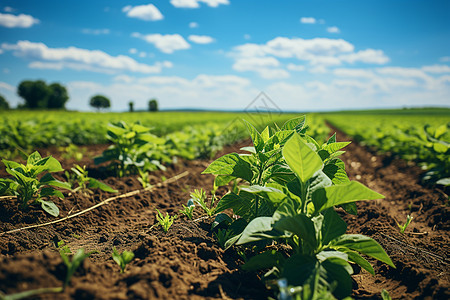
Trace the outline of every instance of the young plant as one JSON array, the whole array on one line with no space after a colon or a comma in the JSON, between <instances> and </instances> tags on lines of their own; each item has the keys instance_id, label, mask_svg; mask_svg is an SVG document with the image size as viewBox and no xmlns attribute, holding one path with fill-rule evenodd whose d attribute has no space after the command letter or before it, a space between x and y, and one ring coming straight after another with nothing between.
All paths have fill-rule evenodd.
<instances>
[{"instance_id":1,"label":"young plant","mask_svg":"<svg viewBox=\"0 0 450 300\"><path fill-rule=\"evenodd\" d=\"M148 171L144 171L140 169L138 169L138 171L139 175L138 180L141 184L143 188L146 188L151 186L150 181L150 173Z\"/></svg>"},{"instance_id":2,"label":"young plant","mask_svg":"<svg viewBox=\"0 0 450 300\"><path fill-rule=\"evenodd\" d=\"M233 231L229 229L225 229L219 228L215 234L216 237L219 245L222 249L225 249L226 247L226 242L231 238L234 236Z\"/></svg>"},{"instance_id":3,"label":"young plant","mask_svg":"<svg viewBox=\"0 0 450 300\"><path fill-rule=\"evenodd\" d=\"M113 143L100 157L96 157L93 161L97 164L109 161L116 170L119 177L122 177L129 174L136 174L138 169L145 170L150 170L160 168L165 168L156 160L152 160L151 157L153 153L152 151L155 146L164 144L164 140L150 133L151 129L138 123L130 125L122 121L115 124L108 124L107 139Z\"/></svg>"},{"instance_id":4,"label":"young plant","mask_svg":"<svg viewBox=\"0 0 450 300\"><path fill-rule=\"evenodd\" d=\"M99 181L98 180L88 176L88 172L85 166L82 167L78 165L74 165L71 169L72 173L65 171L66 178L67 178L69 183L73 186L77 185L76 189L72 189L72 192L75 193L79 191L91 193L94 193L89 189L98 188L104 191L113 193L117 193L118 191L112 188L108 185Z\"/></svg>"},{"instance_id":5,"label":"young plant","mask_svg":"<svg viewBox=\"0 0 450 300\"><path fill-rule=\"evenodd\" d=\"M169 229L172 225L176 217L177 216L169 216L169 214L167 212L165 216L157 209L156 209L158 213L156 217L157 219L157 220L161 226L163 228L164 232L168 232Z\"/></svg>"},{"instance_id":6,"label":"young plant","mask_svg":"<svg viewBox=\"0 0 450 300\"><path fill-rule=\"evenodd\" d=\"M43 210L55 217L59 215L59 208L51 201L47 198L54 196L64 198L64 194L54 188L57 187L70 190L71 187L69 183L56 180L50 173L63 171L59 162L51 156L43 158L37 151L28 156L26 165L21 164L13 161L2 160L6 167L6 171L14 177L11 179L0 179L0 191L4 194L11 194L17 196L18 201L21 209L26 209L31 205L40 204Z\"/></svg>"},{"instance_id":7,"label":"young plant","mask_svg":"<svg viewBox=\"0 0 450 300\"><path fill-rule=\"evenodd\" d=\"M214 203L215 197L213 194L212 198L208 208L208 206L207 201L206 203L207 197L206 192L202 189L199 190L195 189L193 193L190 194L191 198L193 202L198 204L205 212L208 216L210 216L214 215L215 211Z\"/></svg>"},{"instance_id":8,"label":"young plant","mask_svg":"<svg viewBox=\"0 0 450 300\"><path fill-rule=\"evenodd\" d=\"M68 253L68 248L64 247L60 249L60 255L63 261L67 268L67 271L65 280L63 286L64 290L68 285L69 283L71 278L75 272L76 270L81 264L84 260L92 254L92 252L86 253L85 253L83 248L80 248L72 257L72 259L70 259L70 249Z\"/></svg>"},{"instance_id":9,"label":"young plant","mask_svg":"<svg viewBox=\"0 0 450 300\"><path fill-rule=\"evenodd\" d=\"M132 261L134 257L134 253L130 251L125 250L120 254L114 246L113 248L112 257L115 262L119 265L121 270L120 272L123 273L125 272L126 265Z\"/></svg>"},{"instance_id":10,"label":"young plant","mask_svg":"<svg viewBox=\"0 0 450 300\"><path fill-rule=\"evenodd\" d=\"M399 228L401 233L403 234L408 226L411 222L413 218L412 215L407 215L407 219L405 224L401 225L398 222L397 225Z\"/></svg>"},{"instance_id":11,"label":"young plant","mask_svg":"<svg viewBox=\"0 0 450 300\"><path fill-rule=\"evenodd\" d=\"M345 298L351 294L352 286L351 275L352 269L349 263L355 263L374 275L373 267L359 253L367 255L395 267L378 242L368 237L356 234L346 234L347 225L335 211L335 207L341 207L347 212L356 214L356 201L379 199L384 197L355 181L350 181L346 175L344 163L338 157L348 142L336 142L335 134L322 146L306 134L305 117L288 120L281 128L267 128L260 134L252 125L248 127L254 146L243 148L251 154L228 154L214 161L204 172L217 175L215 185L224 185L236 178L249 184L238 186L238 193L229 193L222 197L215 209L216 213L230 208L239 218L231 223L230 228L238 221L244 224L243 229L225 242L225 248L235 245L249 246L257 251L256 255L250 258L243 268L250 271L255 270L270 269L263 278L276 280L284 278L287 282L285 286L295 293L294 297L302 299L324 299ZM285 244L285 249L290 249L287 258L283 252L274 249L260 251L270 244Z\"/></svg>"},{"instance_id":12,"label":"young plant","mask_svg":"<svg viewBox=\"0 0 450 300\"><path fill-rule=\"evenodd\" d=\"M192 199L188 199L186 207L184 204L182 205L184 209L180 210L180 212L187 216L191 221L193 218L193 210L195 209L195 205L193 200Z\"/></svg>"}]
</instances>

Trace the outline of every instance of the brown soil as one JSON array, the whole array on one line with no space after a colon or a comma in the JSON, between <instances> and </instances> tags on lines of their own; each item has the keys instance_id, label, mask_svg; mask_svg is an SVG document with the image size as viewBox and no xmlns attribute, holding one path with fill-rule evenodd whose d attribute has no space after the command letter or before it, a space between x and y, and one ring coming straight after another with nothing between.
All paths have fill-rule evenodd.
<instances>
[{"instance_id":1,"label":"brown soil","mask_svg":"<svg viewBox=\"0 0 450 300\"><path fill-rule=\"evenodd\" d=\"M152 173L152 184L186 171L190 174L168 185L111 202L79 217L48 226L2 235L5 231L55 219L36 209L23 212L17 210L17 204L12 200L0 200L0 290L8 294L36 288L62 286L66 269L54 244L62 240L73 250L84 248L88 251L96 250L75 273L69 286L64 293L40 295L37 299L223 299L231 298L264 299L272 295L262 284L257 275L240 270L241 259L232 251L223 252L209 231L212 220L203 217L198 207L194 213L195 222L180 215L166 234L156 225L156 209L176 215L195 188L212 189L213 176L199 174L210 164L207 160L180 161L166 170ZM449 299L449 214L448 199L442 191L425 188L418 183L420 169L404 162L376 155L355 144L350 144L344 157L350 178L358 180L386 196L384 200L360 203L358 217L343 214L351 233L361 233L375 238L387 251L397 268L394 269L373 260L376 277L356 268L354 277L354 298L359 299L379 299L382 288L388 290L393 299ZM69 169L73 163L88 166L92 176L99 177L122 193L142 189L136 177L108 177L92 164L92 157L101 153L106 146L88 146L88 156L80 162L64 160L62 166ZM113 195L99 190L92 195L68 195L65 200L56 201L63 217L89 207ZM132 250L136 256L122 275L111 256L113 246L120 250ZM415 218L404 234L400 234L396 222L405 223L406 215L412 213ZM235 151L250 143L247 141L225 149L222 154ZM60 155L56 150L52 152L59 159ZM345 137L338 132L339 141ZM4 169L0 173L4 177Z\"/></svg>"}]
</instances>

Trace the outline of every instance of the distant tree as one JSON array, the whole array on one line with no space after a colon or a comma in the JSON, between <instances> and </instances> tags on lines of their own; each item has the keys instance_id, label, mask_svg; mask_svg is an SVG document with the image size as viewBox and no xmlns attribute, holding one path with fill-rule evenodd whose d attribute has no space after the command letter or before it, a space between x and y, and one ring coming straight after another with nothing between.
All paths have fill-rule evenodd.
<instances>
[{"instance_id":1,"label":"distant tree","mask_svg":"<svg viewBox=\"0 0 450 300\"><path fill-rule=\"evenodd\" d=\"M158 111L158 103L156 99L151 99L149 102L149 111L154 112Z\"/></svg>"},{"instance_id":2,"label":"distant tree","mask_svg":"<svg viewBox=\"0 0 450 300\"><path fill-rule=\"evenodd\" d=\"M134 103L135 102L131 101L129 103L129 112L133 112L134 110Z\"/></svg>"},{"instance_id":3,"label":"distant tree","mask_svg":"<svg viewBox=\"0 0 450 300\"><path fill-rule=\"evenodd\" d=\"M9 104L6 100L1 94L0 97L0 110L8 110L10 108Z\"/></svg>"},{"instance_id":4,"label":"distant tree","mask_svg":"<svg viewBox=\"0 0 450 300\"><path fill-rule=\"evenodd\" d=\"M46 108L48 99L50 93L49 88L45 82L41 80L32 81L26 80L28 81L22 81L19 85L17 91L18 95L24 99L25 103L23 107L28 108L34 109L39 108Z\"/></svg>"},{"instance_id":5,"label":"distant tree","mask_svg":"<svg viewBox=\"0 0 450 300\"><path fill-rule=\"evenodd\" d=\"M68 101L69 97L67 91L65 87L58 83L54 83L50 85L49 86L49 94L47 102L47 107L50 108L57 109L61 109L65 107L65 103Z\"/></svg>"},{"instance_id":6,"label":"distant tree","mask_svg":"<svg viewBox=\"0 0 450 300\"><path fill-rule=\"evenodd\" d=\"M90 100L90 106L99 110L103 108L109 108L111 105L110 100L106 97L102 95L94 95Z\"/></svg>"}]
</instances>

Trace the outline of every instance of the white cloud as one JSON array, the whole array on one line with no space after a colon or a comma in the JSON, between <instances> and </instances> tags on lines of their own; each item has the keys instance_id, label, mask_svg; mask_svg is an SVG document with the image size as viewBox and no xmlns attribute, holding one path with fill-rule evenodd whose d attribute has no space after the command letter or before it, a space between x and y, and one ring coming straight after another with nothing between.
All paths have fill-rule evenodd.
<instances>
[{"instance_id":1,"label":"white cloud","mask_svg":"<svg viewBox=\"0 0 450 300\"><path fill-rule=\"evenodd\" d=\"M201 35L191 35L187 38L191 41L198 44L207 44L211 43L215 41L215 39L209 36Z\"/></svg>"},{"instance_id":2,"label":"white cloud","mask_svg":"<svg viewBox=\"0 0 450 300\"><path fill-rule=\"evenodd\" d=\"M290 64L287 65L287 69L293 71L303 71L307 68L303 65L298 65L290 63Z\"/></svg>"},{"instance_id":3,"label":"white cloud","mask_svg":"<svg viewBox=\"0 0 450 300\"><path fill-rule=\"evenodd\" d=\"M4 14L0 13L0 26L6 27L9 28L28 28L34 25L34 24L38 24L40 21L30 15L21 14L17 16L16 15L8 14Z\"/></svg>"},{"instance_id":4,"label":"white cloud","mask_svg":"<svg viewBox=\"0 0 450 300\"><path fill-rule=\"evenodd\" d=\"M143 58L147 57L147 53L145 52L140 52L138 56L142 58Z\"/></svg>"},{"instance_id":5,"label":"white cloud","mask_svg":"<svg viewBox=\"0 0 450 300\"><path fill-rule=\"evenodd\" d=\"M343 61L351 63L360 62L371 64L384 64L390 61L389 57L386 56L382 50L368 49L364 50L362 50L357 52L339 56L339 58Z\"/></svg>"},{"instance_id":6,"label":"white cloud","mask_svg":"<svg viewBox=\"0 0 450 300\"><path fill-rule=\"evenodd\" d=\"M450 62L450 56L445 56L443 57L442 57L439 59L441 63L442 62Z\"/></svg>"},{"instance_id":7,"label":"white cloud","mask_svg":"<svg viewBox=\"0 0 450 300\"><path fill-rule=\"evenodd\" d=\"M3 10L6 12L11 12L15 11L14 8L7 6L6 7L5 6Z\"/></svg>"},{"instance_id":8,"label":"white cloud","mask_svg":"<svg viewBox=\"0 0 450 300\"><path fill-rule=\"evenodd\" d=\"M301 23L306 24L314 24L318 21L315 18L311 17L302 17L300 20Z\"/></svg>"},{"instance_id":9,"label":"white cloud","mask_svg":"<svg viewBox=\"0 0 450 300\"><path fill-rule=\"evenodd\" d=\"M110 30L108 29L89 29L87 28L82 30L82 33L86 34L97 35L105 35L110 34Z\"/></svg>"},{"instance_id":10,"label":"white cloud","mask_svg":"<svg viewBox=\"0 0 450 300\"><path fill-rule=\"evenodd\" d=\"M174 6L178 8L199 8L200 6L200 2L204 3L210 7L217 7L220 5L227 5L229 4L229 0L171 0L170 3Z\"/></svg>"},{"instance_id":11,"label":"white cloud","mask_svg":"<svg viewBox=\"0 0 450 300\"><path fill-rule=\"evenodd\" d=\"M78 70L83 70L108 73L114 73L124 71L143 73L159 73L165 65L161 62L157 62L153 65L142 64L127 56L122 55L112 56L100 50L90 50L73 47L63 48L50 48L42 43L35 43L28 41L20 41L15 44L11 44L3 43L1 47L4 50L13 51L14 55L20 57L24 57L28 59L37 59L29 65L32 68L61 70L67 68Z\"/></svg>"},{"instance_id":12,"label":"white cloud","mask_svg":"<svg viewBox=\"0 0 450 300\"><path fill-rule=\"evenodd\" d=\"M143 40L154 45L159 50L164 53L170 54L178 50L182 50L189 49L190 45L181 35L177 34L168 34L164 35L158 34L153 34L143 35L139 33L133 33L132 36Z\"/></svg>"},{"instance_id":13,"label":"white cloud","mask_svg":"<svg viewBox=\"0 0 450 300\"><path fill-rule=\"evenodd\" d=\"M378 68L376 69L379 74L386 75L402 77L411 78L420 78L426 80L430 79L432 78L428 75L422 70L416 68L394 67L384 67L382 68Z\"/></svg>"},{"instance_id":14,"label":"white cloud","mask_svg":"<svg viewBox=\"0 0 450 300\"><path fill-rule=\"evenodd\" d=\"M196 22L190 22L189 24L189 28L198 28L199 26L200 25Z\"/></svg>"},{"instance_id":15,"label":"white cloud","mask_svg":"<svg viewBox=\"0 0 450 300\"><path fill-rule=\"evenodd\" d=\"M434 65L430 66L424 66L423 65L422 70L429 73L450 73L450 66L446 65Z\"/></svg>"},{"instance_id":16,"label":"white cloud","mask_svg":"<svg viewBox=\"0 0 450 300\"><path fill-rule=\"evenodd\" d=\"M340 77L347 77L366 78L372 78L376 75L370 70L364 69L356 69L338 68L340 69L335 69L333 70L333 74Z\"/></svg>"},{"instance_id":17,"label":"white cloud","mask_svg":"<svg viewBox=\"0 0 450 300\"><path fill-rule=\"evenodd\" d=\"M328 27L327 30L329 33L340 33L340 31L338 27L334 26L330 27Z\"/></svg>"},{"instance_id":18,"label":"white cloud","mask_svg":"<svg viewBox=\"0 0 450 300\"><path fill-rule=\"evenodd\" d=\"M15 92L16 90L17 89L13 86L7 83L3 82L0 81L0 89L12 92Z\"/></svg>"},{"instance_id":19,"label":"white cloud","mask_svg":"<svg viewBox=\"0 0 450 300\"><path fill-rule=\"evenodd\" d=\"M157 7L152 4L147 4L149 5L143 5L133 6L129 5L124 7L121 11L126 12L126 15L131 18L135 18L140 19L146 21L156 21L161 20L164 18L162 14L158 9Z\"/></svg>"},{"instance_id":20,"label":"white cloud","mask_svg":"<svg viewBox=\"0 0 450 300\"><path fill-rule=\"evenodd\" d=\"M287 78L290 76L288 72L280 68L279 69L280 63L278 60L273 57L253 57L249 58L245 58L237 59L233 65L233 69L240 72L249 71L255 72L259 74L263 78L268 79L283 78Z\"/></svg>"},{"instance_id":21,"label":"white cloud","mask_svg":"<svg viewBox=\"0 0 450 300\"><path fill-rule=\"evenodd\" d=\"M130 54L135 54L139 51L135 48L130 48L129 51Z\"/></svg>"}]
</instances>

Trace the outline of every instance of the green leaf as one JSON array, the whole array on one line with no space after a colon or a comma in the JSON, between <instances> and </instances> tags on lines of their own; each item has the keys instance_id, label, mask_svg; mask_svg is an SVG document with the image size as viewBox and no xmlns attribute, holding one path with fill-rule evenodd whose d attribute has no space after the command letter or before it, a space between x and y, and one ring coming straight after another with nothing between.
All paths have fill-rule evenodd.
<instances>
[{"instance_id":1,"label":"green leaf","mask_svg":"<svg viewBox=\"0 0 450 300\"><path fill-rule=\"evenodd\" d=\"M314 205L316 212L319 212L331 207L347 203L355 202L361 200L369 200L380 199L384 198L384 196L368 188L362 184L356 181L352 181L344 184L336 185L318 189L312 193L312 201Z\"/></svg>"},{"instance_id":2,"label":"green leaf","mask_svg":"<svg viewBox=\"0 0 450 300\"><path fill-rule=\"evenodd\" d=\"M284 193L278 189L271 187L265 186L253 185L251 186L240 186L240 190L250 193L254 194L267 193L272 193L270 192L279 193Z\"/></svg>"},{"instance_id":3,"label":"green leaf","mask_svg":"<svg viewBox=\"0 0 450 300\"><path fill-rule=\"evenodd\" d=\"M346 248L340 248L340 251L342 251L348 255L348 260L352 262L357 264L370 273L370 274L375 275L374 269L373 268L369 262L355 251L350 250Z\"/></svg>"},{"instance_id":4,"label":"green leaf","mask_svg":"<svg viewBox=\"0 0 450 300\"><path fill-rule=\"evenodd\" d=\"M306 120L306 116L304 114L303 116L297 117L289 120L284 123L281 129L282 130L295 130L296 132L300 132L304 125Z\"/></svg>"},{"instance_id":5,"label":"green leaf","mask_svg":"<svg viewBox=\"0 0 450 300\"><path fill-rule=\"evenodd\" d=\"M248 147L244 147L240 148L240 150L249 152L255 154L256 152L256 151L255 147L251 146L246 146Z\"/></svg>"},{"instance_id":6,"label":"green leaf","mask_svg":"<svg viewBox=\"0 0 450 300\"><path fill-rule=\"evenodd\" d=\"M344 247L361 253L369 256L379 260L395 268L395 267L391 260L384 250L376 241L369 237L363 235L357 234L348 234L340 237L332 242L334 248Z\"/></svg>"},{"instance_id":7,"label":"green leaf","mask_svg":"<svg viewBox=\"0 0 450 300\"><path fill-rule=\"evenodd\" d=\"M70 190L71 189L71 185L69 183L60 181L56 179L49 173L47 173L40 179L40 183L43 185L49 185L66 189Z\"/></svg>"},{"instance_id":8,"label":"green leaf","mask_svg":"<svg viewBox=\"0 0 450 300\"><path fill-rule=\"evenodd\" d=\"M351 202L353 203L348 203L340 205L346 212L353 215L357 215L357 207L355 202Z\"/></svg>"},{"instance_id":9,"label":"green leaf","mask_svg":"<svg viewBox=\"0 0 450 300\"><path fill-rule=\"evenodd\" d=\"M333 208L328 208L323 214L324 218L323 219L321 231L322 235L322 244L327 245L331 241L346 233L347 225L334 210Z\"/></svg>"},{"instance_id":10,"label":"green leaf","mask_svg":"<svg viewBox=\"0 0 450 300\"><path fill-rule=\"evenodd\" d=\"M58 160L57 160L53 157L51 155L43 166L44 167L43 171L54 172L59 172L64 170Z\"/></svg>"},{"instance_id":11,"label":"green leaf","mask_svg":"<svg viewBox=\"0 0 450 300\"><path fill-rule=\"evenodd\" d=\"M28 156L27 161L27 166L31 166L36 165L34 164L42 159L42 158L38 151L36 151L34 152Z\"/></svg>"},{"instance_id":12,"label":"green leaf","mask_svg":"<svg viewBox=\"0 0 450 300\"><path fill-rule=\"evenodd\" d=\"M119 191L114 189L108 185L96 179L89 177L88 179L89 183L88 188L98 188L106 192L116 193Z\"/></svg>"},{"instance_id":13,"label":"green leaf","mask_svg":"<svg viewBox=\"0 0 450 300\"><path fill-rule=\"evenodd\" d=\"M331 154L334 153L350 144L352 142L336 142L334 143L328 144L323 147L323 149L327 151Z\"/></svg>"},{"instance_id":14,"label":"green leaf","mask_svg":"<svg viewBox=\"0 0 450 300\"><path fill-rule=\"evenodd\" d=\"M255 148L256 150L256 152L260 152L264 147L264 141L260 134L253 125L248 122L249 121L244 120L245 125L247 126L248 132L249 132Z\"/></svg>"},{"instance_id":15,"label":"green leaf","mask_svg":"<svg viewBox=\"0 0 450 300\"><path fill-rule=\"evenodd\" d=\"M41 205L42 209L51 215L55 217L58 217L59 213L59 209L53 202L40 199L40 200L37 201L42 204Z\"/></svg>"},{"instance_id":16,"label":"green leaf","mask_svg":"<svg viewBox=\"0 0 450 300\"><path fill-rule=\"evenodd\" d=\"M289 285L296 286L302 286L305 281L310 277L319 265L317 260L315 257L298 254L294 254L289 258L285 261L283 270L282 271L281 278L287 278Z\"/></svg>"},{"instance_id":17,"label":"green leaf","mask_svg":"<svg viewBox=\"0 0 450 300\"><path fill-rule=\"evenodd\" d=\"M281 232L286 231L290 232L297 235L301 239L305 241L305 242L309 244L311 249L315 249L317 244L314 224L306 215L300 214L293 216L289 217L285 217L277 221L273 226L273 228Z\"/></svg>"},{"instance_id":18,"label":"green leaf","mask_svg":"<svg viewBox=\"0 0 450 300\"><path fill-rule=\"evenodd\" d=\"M236 177L241 178L249 182L251 182L253 175L251 169L250 164L241 159L238 154L232 153L223 156L212 162L202 174L226 175L230 175Z\"/></svg>"},{"instance_id":19,"label":"green leaf","mask_svg":"<svg viewBox=\"0 0 450 300\"><path fill-rule=\"evenodd\" d=\"M56 196L62 198L64 198L64 196L60 191L53 189L55 188L49 187L45 187L41 189L40 193L40 197Z\"/></svg>"},{"instance_id":20,"label":"green leaf","mask_svg":"<svg viewBox=\"0 0 450 300\"><path fill-rule=\"evenodd\" d=\"M346 261L338 258L332 258L324 261L321 265L325 271L322 277L326 278L326 280L331 286L334 281L337 285L335 289L334 289L333 293L338 299L342 299L350 295L352 291L352 282L349 271L349 270L353 270Z\"/></svg>"},{"instance_id":21,"label":"green leaf","mask_svg":"<svg viewBox=\"0 0 450 300\"><path fill-rule=\"evenodd\" d=\"M227 225L233 222L233 219L226 214L224 213L220 213L215 217L214 221L211 226L211 230L212 230L216 227L223 223L227 224Z\"/></svg>"},{"instance_id":22,"label":"green leaf","mask_svg":"<svg viewBox=\"0 0 450 300\"><path fill-rule=\"evenodd\" d=\"M255 271L264 269L268 269L274 267L274 266L279 267L283 265L285 259L281 253L275 250L269 250L254 256L249 259L242 267L243 270L248 271Z\"/></svg>"},{"instance_id":23,"label":"green leaf","mask_svg":"<svg viewBox=\"0 0 450 300\"><path fill-rule=\"evenodd\" d=\"M242 234L237 242L238 245L240 245L265 239L270 239L275 237L282 236L282 233L272 229L272 217L257 217L250 222L246 227L242 233Z\"/></svg>"},{"instance_id":24,"label":"green leaf","mask_svg":"<svg viewBox=\"0 0 450 300\"><path fill-rule=\"evenodd\" d=\"M253 204L254 198L247 197L243 195L238 195L233 193L229 193L229 194L224 195L220 200L215 209L216 214L217 213L223 211L230 208L233 209L233 213L240 216L244 216L251 208Z\"/></svg>"},{"instance_id":25,"label":"green leaf","mask_svg":"<svg viewBox=\"0 0 450 300\"><path fill-rule=\"evenodd\" d=\"M268 125L261 133L261 137L264 143L266 143L269 139L271 135L270 134L270 129Z\"/></svg>"},{"instance_id":26,"label":"green leaf","mask_svg":"<svg viewBox=\"0 0 450 300\"><path fill-rule=\"evenodd\" d=\"M228 184L231 181L237 178L233 176L223 175L217 175L214 182L214 186L217 187L223 186Z\"/></svg>"},{"instance_id":27,"label":"green leaf","mask_svg":"<svg viewBox=\"0 0 450 300\"><path fill-rule=\"evenodd\" d=\"M305 182L312 177L314 173L321 169L323 165L321 158L310 148L298 134L294 134L286 143L282 151L284 157L287 163L290 167L297 175L299 179L303 182Z\"/></svg>"},{"instance_id":28,"label":"green leaf","mask_svg":"<svg viewBox=\"0 0 450 300\"><path fill-rule=\"evenodd\" d=\"M335 133L328 139L327 144L328 145L332 143L336 143L336 133Z\"/></svg>"},{"instance_id":29,"label":"green leaf","mask_svg":"<svg viewBox=\"0 0 450 300\"><path fill-rule=\"evenodd\" d=\"M324 166L323 171L332 181L335 185L348 182L350 181L344 169L343 169L337 165L333 164L328 164Z\"/></svg>"}]
</instances>

